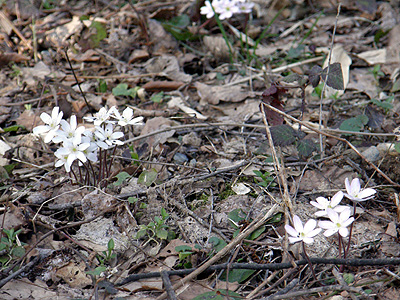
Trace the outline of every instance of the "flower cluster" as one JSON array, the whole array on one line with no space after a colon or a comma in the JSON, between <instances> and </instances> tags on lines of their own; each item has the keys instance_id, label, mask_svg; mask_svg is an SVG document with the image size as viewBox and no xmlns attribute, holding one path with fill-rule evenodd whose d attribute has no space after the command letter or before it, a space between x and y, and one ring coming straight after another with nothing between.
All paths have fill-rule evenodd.
<instances>
[{"instance_id":1,"label":"flower cluster","mask_svg":"<svg viewBox=\"0 0 400 300\"><path fill-rule=\"evenodd\" d=\"M216 12L219 16L219 19L224 20L222 19L227 19L232 18L233 14L246 13L251 13L254 3L243 0L214 0L211 2L207 0L205 2L205 6L201 7L200 13L204 15L209 19L213 17Z\"/></svg>"},{"instance_id":2,"label":"flower cluster","mask_svg":"<svg viewBox=\"0 0 400 300\"><path fill-rule=\"evenodd\" d=\"M39 116L45 125L38 126L33 129L33 133L38 136L44 136L44 142L49 143L51 142L62 145L56 150L55 155L58 159L55 164L56 167L64 166L66 171L70 173L73 162L78 161L78 165L81 166L88 161L93 162L98 162L98 151L111 149L117 145L121 145L124 143L120 140L124 135L121 131L115 131L116 124L122 127L129 125L136 125L140 124L144 117L139 117L133 118L133 110L130 108L126 108L121 115L114 105L109 110L103 107L92 117L85 117L84 119L89 122L93 122L95 126L94 130L87 129L83 126L78 126L76 116L72 115L69 122L63 119L63 112L59 110L59 107L54 107L51 116L47 113L43 113Z\"/></svg>"},{"instance_id":3,"label":"flower cluster","mask_svg":"<svg viewBox=\"0 0 400 300\"><path fill-rule=\"evenodd\" d=\"M330 220L323 220L318 222L312 219L307 221L304 227L299 217L295 215L293 218L293 227L289 225L285 225L285 229L290 236L288 240L292 243L295 243L299 241L309 244L313 243L313 238L323 230L325 230L324 235L328 237L336 233L337 233L342 237L347 237L349 234L348 226L354 222L354 217L351 217L351 207L347 206L339 205L343 198L346 197L355 202L368 200L372 198L377 191L371 188L362 189L358 178L353 179L351 182L346 178L345 183L346 189L346 193L339 191L329 200L323 197L319 197L314 201L309 203L320 210L314 214L319 217L326 217ZM318 224L319 228L316 228Z\"/></svg>"}]
</instances>

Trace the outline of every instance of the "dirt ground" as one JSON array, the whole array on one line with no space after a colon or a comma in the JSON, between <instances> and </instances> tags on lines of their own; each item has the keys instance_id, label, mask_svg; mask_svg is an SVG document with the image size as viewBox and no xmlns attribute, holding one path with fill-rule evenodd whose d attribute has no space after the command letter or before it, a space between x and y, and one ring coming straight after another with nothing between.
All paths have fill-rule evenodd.
<instances>
[{"instance_id":1,"label":"dirt ground","mask_svg":"<svg viewBox=\"0 0 400 300\"><path fill-rule=\"evenodd\" d=\"M251 13L235 13L231 18L208 18L201 13L204 1L40 0L0 1L0 225L0 299L370 299L399 299L400 145L398 141L400 102L400 5L399 1L291 1L254 0ZM68 124L76 117L78 125L90 130L98 130L90 119L106 109L114 112L114 125L121 133L121 140L96 153L97 162L88 161L80 165L75 161L67 173L67 162L56 156L63 145L32 133L34 129L44 124L43 112L51 116L55 106L59 108ZM359 178L362 187L377 190L372 199L357 202L350 237L317 235L312 244L306 244L306 256L301 243L290 243L285 228L297 214L303 223L310 219L323 220L310 203L320 197L330 198L340 191L346 192L345 179ZM132 111L137 123L123 127L116 117ZM340 204L353 208L354 203L345 196Z\"/></svg>"}]
</instances>

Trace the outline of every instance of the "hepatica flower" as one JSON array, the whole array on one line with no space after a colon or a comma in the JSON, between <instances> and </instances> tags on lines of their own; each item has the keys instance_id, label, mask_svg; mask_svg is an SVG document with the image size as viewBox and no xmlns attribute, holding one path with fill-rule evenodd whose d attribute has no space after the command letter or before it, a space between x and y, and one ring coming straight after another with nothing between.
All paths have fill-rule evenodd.
<instances>
[{"instance_id":1,"label":"hepatica flower","mask_svg":"<svg viewBox=\"0 0 400 300\"><path fill-rule=\"evenodd\" d=\"M322 216L326 216L327 214L327 209L332 209L337 212L339 213L349 208L347 206L339 205L338 205L341 201L342 200L344 195L342 191L338 191L329 201L327 198L321 197L317 197L316 202L314 201L310 201L310 204L319 209L321 210L315 213L315 215L320 217Z\"/></svg>"},{"instance_id":2,"label":"hepatica flower","mask_svg":"<svg viewBox=\"0 0 400 300\"><path fill-rule=\"evenodd\" d=\"M128 107L123 111L122 116L118 111L117 109L113 110L113 117L118 120L118 125L123 126L123 127L129 125L141 125L142 123L143 117L139 117L133 118L133 110L130 108Z\"/></svg>"},{"instance_id":3,"label":"hepatica flower","mask_svg":"<svg viewBox=\"0 0 400 300\"><path fill-rule=\"evenodd\" d=\"M306 222L304 226L303 225L300 219L297 215L293 215L293 223L294 227L293 227L289 225L285 225L285 229L289 235L291 235L289 238L290 243L295 243L301 241L307 244L312 244L314 240L313 238L318 234L320 233L321 229L322 228L316 228L317 223L315 220L311 219Z\"/></svg>"},{"instance_id":4,"label":"hepatica flower","mask_svg":"<svg viewBox=\"0 0 400 300\"><path fill-rule=\"evenodd\" d=\"M339 214L335 211L331 209L328 208L327 211L328 216L330 220L331 221L320 221L318 224L320 228L325 229L324 235L328 237L332 235L337 232L343 237L347 237L349 233L348 226L353 223L354 219L354 217L350 217L351 211L351 209L349 208L343 211Z\"/></svg>"},{"instance_id":5,"label":"hepatica flower","mask_svg":"<svg viewBox=\"0 0 400 300\"><path fill-rule=\"evenodd\" d=\"M365 201L370 199L374 197L376 190L375 190L371 188L361 189L360 180L357 178L355 178L350 182L348 178L345 179L345 184L347 193L345 193L345 196L349 199L355 201Z\"/></svg>"},{"instance_id":6,"label":"hepatica flower","mask_svg":"<svg viewBox=\"0 0 400 300\"><path fill-rule=\"evenodd\" d=\"M62 120L63 112L59 112L59 107L54 107L51 116L50 115L46 113L42 113L40 116L41 120L45 123L45 125L41 125L34 128L33 129L33 134L38 135L44 135L45 133L44 143L48 143L57 135L57 131L59 128L61 120Z\"/></svg>"},{"instance_id":7,"label":"hepatica flower","mask_svg":"<svg viewBox=\"0 0 400 300\"><path fill-rule=\"evenodd\" d=\"M87 160L86 156L84 152L90 145L90 143L77 143L77 141L71 142L73 141L66 141L64 142L63 143L63 147L58 149L55 153L55 156L59 158L59 161L57 161L55 166L58 167L64 166L67 172L70 172L71 168L72 165L75 160L78 160L83 163L87 161Z\"/></svg>"},{"instance_id":8,"label":"hepatica flower","mask_svg":"<svg viewBox=\"0 0 400 300\"><path fill-rule=\"evenodd\" d=\"M200 13L204 15L209 19L214 16L214 11L219 15L219 19L223 20L231 18L233 14L242 13L251 13L252 8L254 5L254 3L248 2L245 0L213 0L212 2L208 1L205 1L205 6L200 8Z\"/></svg>"},{"instance_id":9,"label":"hepatica flower","mask_svg":"<svg viewBox=\"0 0 400 300\"><path fill-rule=\"evenodd\" d=\"M58 143L68 140L73 141L73 140L78 141L81 139L81 134L85 131L85 127L81 126L77 127L77 120L75 115L72 115L70 119L70 123L64 120L61 120L60 125L61 123L61 128L62 129L57 132L57 136L53 138L53 142Z\"/></svg>"},{"instance_id":10,"label":"hepatica flower","mask_svg":"<svg viewBox=\"0 0 400 300\"><path fill-rule=\"evenodd\" d=\"M107 125L104 129L100 126L96 126L96 130L95 133L96 137L101 141L103 141L109 146L118 145L122 145L125 144L121 141L119 139L123 137L123 133L121 132L114 132L113 125L114 124L107 124Z\"/></svg>"}]
</instances>

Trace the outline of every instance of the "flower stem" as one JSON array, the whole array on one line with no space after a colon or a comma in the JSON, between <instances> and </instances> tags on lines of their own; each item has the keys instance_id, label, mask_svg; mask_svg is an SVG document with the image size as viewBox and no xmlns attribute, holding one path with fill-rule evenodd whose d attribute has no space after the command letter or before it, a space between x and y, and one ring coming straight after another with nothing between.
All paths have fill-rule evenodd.
<instances>
[{"instance_id":1,"label":"flower stem","mask_svg":"<svg viewBox=\"0 0 400 300\"><path fill-rule=\"evenodd\" d=\"M304 255L312 272L312 274L316 282L318 282L318 280L315 273L312 263L309 257L306 252L305 244L306 243L302 242L302 246Z\"/></svg>"},{"instance_id":2,"label":"flower stem","mask_svg":"<svg viewBox=\"0 0 400 300\"><path fill-rule=\"evenodd\" d=\"M345 249L343 258L346 258L349 251L350 245L352 234L353 229L354 221L353 221L350 226L349 236L347 248ZM353 201L353 215L355 221L356 209L356 203L357 202Z\"/></svg>"}]
</instances>

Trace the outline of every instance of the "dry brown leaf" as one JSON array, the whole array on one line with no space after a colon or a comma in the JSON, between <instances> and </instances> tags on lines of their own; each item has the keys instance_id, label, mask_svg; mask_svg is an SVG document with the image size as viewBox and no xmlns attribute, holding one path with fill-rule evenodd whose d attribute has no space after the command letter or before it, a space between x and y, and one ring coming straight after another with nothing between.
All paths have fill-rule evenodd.
<instances>
[{"instance_id":1,"label":"dry brown leaf","mask_svg":"<svg viewBox=\"0 0 400 300\"><path fill-rule=\"evenodd\" d=\"M155 92L162 91L171 91L179 89L185 83L178 81L150 81L145 84L141 87L143 88L147 91L151 91Z\"/></svg>"},{"instance_id":2,"label":"dry brown leaf","mask_svg":"<svg viewBox=\"0 0 400 300\"><path fill-rule=\"evenodd\" d=\"M245 90L241 87L237 85L233 86L211 86L199 82L195 82L195 86L200 97L201 98L200 103L202 105L212 104L215 105L221 101L226 102L240 102L249 96L249 92Z\"/></svg>"},{"instance_id":3,"label":"dry brown leaf","mask_svg":"<svg viewBox=\"0 0 400 300\"><path fill-rule=\"evenodd\" d=\"M72 288L83 288L92 284L92 280L90 278L85 272L86 267L85 262L82 261L78 264L75 262L70 261L67 265L62 267L56 271L56 276L62 279Z\"/></svg>"},{"instance_id":4,"label":"dry brown leaf","mask_svg":"<svg viewBox=\"0 0 400 300\"><path fill-rule=\"evenodd\" d=\"M0 53L0 68L6 65L11 62L19 63L21 62L30 60L31 59L23 55L16 53Z\"/></svg>"},{"instance_id":5,"label":"dry brown leaf","mask_svg":"<svg viewBox=\"0 0 400 300\"><path fill-rule=\"evenodd\" d=\"M180 71L178 59L174 56L170 55L161 55L163 56L153 58L146 62L146 68L147 72L152 73L160 73L170 79L176 81L181 81L187 83L192 80L192 76Z\"/></svg>"}]
</instances>

